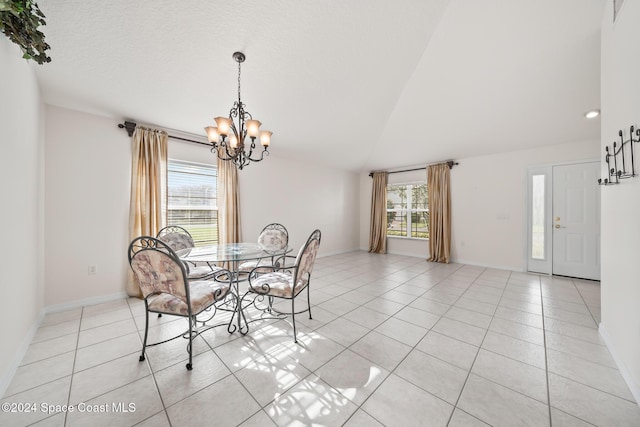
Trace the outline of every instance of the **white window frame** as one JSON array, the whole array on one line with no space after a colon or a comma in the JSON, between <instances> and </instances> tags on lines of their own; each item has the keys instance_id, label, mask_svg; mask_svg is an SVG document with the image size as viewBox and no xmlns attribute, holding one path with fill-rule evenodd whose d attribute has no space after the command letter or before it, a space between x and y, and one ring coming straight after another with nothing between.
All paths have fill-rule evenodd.
<instances>
[{"instance_id":1,"label":"white window frame","mask_svg":"<svg viewBox=\"0 0 640 427\"><path fill-rule=\"evenodd\" d=\"M426 185L426 182L422 181L416 181L412 182L387 184L387 191L389 187L395 187L402 186L407 187L406 209L387 209L386 212L396 212L396 214L404 212L406 223L406 236L389 235L387 232L387 237L392 238L422 240L429 240L425 237L415 237L411 236L412 230L412 213L417 212L429 212L429 208L421 209L412 209L412 186L417 185ZM430 234L430 220L427 226Z\"/></svg>"},{"instance_id":2,"label":"white window frame","mask_svg":"<svg viewBox=\"0 0 640 427\"><path fill-rule=\"evenodd\" d=\"M188 209L184 209L184 206L180 206L181 209L176 209L176 207L171 207L169 199L169 190L167 187L167 226L175 225L187 228L189 227L184 225L186 224L175 221L174 222L170 221L170 210L185 210L216 211L216 221L219 219L217 201L217 195L216 198L216 206L199 206L201 205L188 206ZM179 159L172 158L168 159L167 172L167 182L169 181L170 169L169 164L173 163L175 164L188 165L215 170L215 177L216 181L215 185L217 186L217 167L214 165L183 160ZM214 225L218 231L214 240L200 240L192 233L196 247L200 244L217 244L219 241L219 224Z\"/></svg>"}]
</instances>

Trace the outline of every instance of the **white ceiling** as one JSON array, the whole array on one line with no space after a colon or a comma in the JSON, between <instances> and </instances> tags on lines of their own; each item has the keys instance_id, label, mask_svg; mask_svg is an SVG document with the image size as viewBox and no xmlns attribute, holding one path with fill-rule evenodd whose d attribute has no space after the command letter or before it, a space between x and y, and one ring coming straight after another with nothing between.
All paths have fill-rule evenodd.
<instances>
[{"instance_id":1,"label":"white ceiling","mask_svg":"<svg viewBox=\"0 0 640 427\"><path fill-rule=\"evenodd\" d=\"M46 103L78 110L203 135L203 126L212 125L214 116L228 114L237 93L237 67L231 53L242 50L248 58L242 67L242 98L248 111L273 133L271 154L356 171L397 168L438 161L553 144L599 139L600 120L586 121L582 113L600 106L600 26L605 0L271 0L220 1L112 0L107 2L59 0L40 0L38 4L48 19L44 31L51 50L52 63L35 66Z\"/></svg>"}]
</instances>

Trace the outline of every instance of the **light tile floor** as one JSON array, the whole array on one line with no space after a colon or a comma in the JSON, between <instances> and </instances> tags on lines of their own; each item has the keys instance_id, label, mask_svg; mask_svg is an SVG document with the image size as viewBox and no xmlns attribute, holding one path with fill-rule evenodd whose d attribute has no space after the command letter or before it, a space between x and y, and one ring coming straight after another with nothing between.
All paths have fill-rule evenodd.
<instances>
[{"instance_id":1,"label":"light tile floor","mask_svg":"<svg viewBox=\"0 0 640 427\"><path fill-rule=\"evenodd\" d=\"M144 328L144 309L141 300L129 299L47 315L2 401L12 402L33 410L22 414L0 412L1 426L37 425L42 426L226 426L310 425L319 426L530 426L640 426L640 410L598 333L600 296L599 283L489 269L460 264L442 265L411 257L356 252L318 259L313 273L311 297L314 320L298 315L298 344L293 344L291 324L285 320L253 322L246 337L219 327L204 333L194 341L194 371L186 371L186 343L181 339L148 349L146 362L138 362ZM169 336L185 329L185 319L151 317L150 339ZM74 412L65 411L64 405L73 405Z\"/></svg>"}]
</instances>

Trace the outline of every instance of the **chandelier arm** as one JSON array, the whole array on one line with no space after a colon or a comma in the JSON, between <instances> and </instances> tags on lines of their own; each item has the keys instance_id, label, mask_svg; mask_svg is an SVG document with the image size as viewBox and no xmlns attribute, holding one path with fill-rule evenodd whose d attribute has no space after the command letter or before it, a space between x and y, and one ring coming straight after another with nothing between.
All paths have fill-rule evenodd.
<instances>
[{"instance_id":1,"label":"chandelier arm","mask_svg":"<svg viewBox=\"0 0 640 427\"><path fill-rule=\"evenodd\" d=\"M231 159L227 159L222 156L224 155L221 155L221 150L223 149L219 146L216 146L211 149L212 154L215 151L217 158L224 161L228 160L232 160Z\"/></svg>"},{"instance_id":2,"label":"chandelier arm","mask_svg":"<svg viewBox=\"0 0 640 427\"><path fill-rule=\"evenodd\" d=\"M224 143L225 152L228 158L223 160L234 160L235 157L237 157L237 155L234 156L230 151L229 152L230 147L228 143ZM232 150L234 149L232 148L231 148Z\"/></svg>"},{"instance_id":3,"label":"chandelier arm","mask_svg":"<svg viewBox=\"0 0 640 427\"><path fill-rule=\"evenodd\" d=\"M249 146L249 150L247 154L246 152L246 157L250 159L251 159L252 154L255 147L254 139L252 137L251 139L251 143Z\"/></svg>"},{"instance_id":4,"label":"chandelier arm","mask_svg":"<svg viewBox=\"0 0 640 427\"><path fill-rule=\"evenodd\" d=\"M224 143L225 147L223 152L223 143L221 143L214 146L211 150L211 152L216 151L216 154L219 159L225 161L233 160L233 155L232 157L226 148L226 143L225 145ZM228 157L224 158L225 150Z\"/></svg>"},{"instance_id":5,"label":"chandelier arm","mask_svg":"<svg viewBox=\"0 0 640 427\"><path fill-rule=\"evenodd\" d=\"M259 158L253 158L249 157L249 160L253 162L258 162L263 160L266 154L267 157L269 155L268 148L265 147L261 154Z\"/></svg>"}]
</instances>

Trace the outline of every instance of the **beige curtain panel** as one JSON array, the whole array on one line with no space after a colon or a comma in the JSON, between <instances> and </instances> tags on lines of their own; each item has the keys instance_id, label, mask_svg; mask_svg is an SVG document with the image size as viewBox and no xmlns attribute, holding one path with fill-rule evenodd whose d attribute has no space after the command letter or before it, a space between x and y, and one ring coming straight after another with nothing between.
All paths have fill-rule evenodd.
<instances>
[{"instance_id":1,"label":"beige curtain panel","mask_svg":"<svg viewBox=\"0 0 640 427\"><path fill-rule=\"evenodd\" d=\"M429 166L427 169L427 185L430 220L429 246L430 256L427 261L446 263L450 263L451 233L451 212L450 189L450 169L448 165L444 163Z\"/></svg>"},{"instance_id":2,"label":"beige curtain panel","mask_svg":"<svg viewBox=\"0 0 640 427\"><path fill-rule=\"evenodd\" d=\"M156 236L157 232L166 224L167 180L167 148L168 134L163 131L148 129L139 126L135 129L132 139L132 155L130 209L129 228L130 241L140 236ZM132 273L127 283L127 293L131 296L141 296L140 288L135 281Z\"/></svg>"},{"instance_id":3,"label":"beige curtain panel","mask_svg":"<svg viewBox=\"0 0 640 427\"><path fill-rule=\"evenodd\" d=\"M369 252L380 253L386 253L387 231L387 193L386 191L388 179L388 172L375 172L373 175L373 183L371 203L370 237L369 242Z\"/></svg>"},{"instance_id":4,"label":"beige curtain panel","mask_svg":"<svg viewBox=\"0 0 640 427\"><path fill-rule=\"evenodd\" d=\"M237 168L233 162L218 159L217 195L218 211L218 223L219 243L222 244L241 242L240 215L239 201L238 178Z\"/></svg>"}]
</instances>

